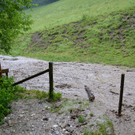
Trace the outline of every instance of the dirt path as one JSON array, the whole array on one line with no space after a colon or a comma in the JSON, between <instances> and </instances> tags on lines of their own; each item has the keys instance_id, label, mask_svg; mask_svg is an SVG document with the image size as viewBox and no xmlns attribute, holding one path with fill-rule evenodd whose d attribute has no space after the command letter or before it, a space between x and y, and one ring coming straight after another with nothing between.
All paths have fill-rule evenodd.
<instances>
[{"instance_id":1,"label":"dirt path","mask_svg":"<svg viewBox=\"0 0 135 135\"><path fill-rule=\"evenodd\" d=\"M84 85L86 85L90 87L96 98L96 100L98 100L103 103L104 103L107 111L106 111L110 118L115 123L114 126L118 134L135 134L135 114L134 116L135 110L135 82L135 72L126 72L127 68L120 68L113 66L97 64L86 64L82 63L64 62L54 62L54 88L56 92L61 92L64 96L68 97L73 98L77 96L83 98L87 98L87 96L84 89ZM2 68L8 68L10 69L9 76L14 76L15 81L18 81L27 77L34 74L44 70L48 68L48 62L45 61L28 58L22 57L18 57L14 58L0 55L0 59L2 64ZM49 83L48 74L46 74L38 77L22 84L20 85L28 89L36 89L48 91L49 87ZM116 111L117 111L119 99L120 81L122 72L123 73L125 73L125 80L123 110L124 116L118 119L114 113Z\"/></svg>"}]
</instances>

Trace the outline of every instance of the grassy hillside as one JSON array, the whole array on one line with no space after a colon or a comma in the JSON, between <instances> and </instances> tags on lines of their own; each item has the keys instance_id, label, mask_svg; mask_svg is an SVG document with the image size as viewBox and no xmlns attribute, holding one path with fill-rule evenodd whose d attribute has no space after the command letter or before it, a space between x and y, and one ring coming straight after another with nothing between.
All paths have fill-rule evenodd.
<instances>
[{"instance_id":1,"label":"grassy hillside","mask_svg":"<svg viewBox=\"0 0 135 135\"><path fill-rule=\"evenodd\" d=\"M63 24L67 24L71 22L79 21L82 17L84 15L89 15L90 17L94 17L98 15L101 15L106 13L110 13L114 11L118 11L118 10L122 9L135 5L135 0L60 0L60 1L53 3L49 5L36 8L35 7L32 12L31 10L26 10L27 15L28 14L32 14L33 19L35 22L33 26L32 25L32 29L33 33L35 31L41 30L45 28L57 26Z\"/></svg>"},{"instance_id":2,"label":"grassy hillside","mask_svg":"<svg viewBox=\"0 0 135 135\"><path fill-rule=\"evenodd\" d=\"M94 0L86 1L78 0L78 2L75 0L61 0L61 1L45 6L39 8L35 8L32 14L36 21L32 28L32 32L19 37L17 40L17 44L13 47L12 54L13 56L20 55L33 57L50 61L71 61L88 62L109 64L116 65L123 65L131 67L135 66L135 11L135 4L134 0L128 0L124 1L120 0L115 1L113 0Z\"/></svg>"}]
</instances>

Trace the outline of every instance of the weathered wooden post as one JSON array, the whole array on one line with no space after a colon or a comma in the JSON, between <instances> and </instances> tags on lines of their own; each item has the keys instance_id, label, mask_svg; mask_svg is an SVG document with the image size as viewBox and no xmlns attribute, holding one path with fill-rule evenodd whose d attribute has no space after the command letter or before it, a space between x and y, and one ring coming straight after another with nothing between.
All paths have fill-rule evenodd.
<instances>
[{"instance_id":1,"label":"weathered wooden post","mask_svg":"<svg viewBox=\"0 0 135 135\"><path fill-rule=\"evenodd\" d=\"M118 115L121 116L121 112L122 106L123 95L124 83L125 74L121 74L121 80L120 93L119 102Z\"/></svg>"},{"instance_id":2,"label":"weathered wooden post","mask_svg":"<svg viewBox=\"0 0 135 135\"><path fill-rule=\"evenodd\" d=\"M53 62L49 62L49 85L50 83L49 92L49 97L50 99L53 98Z\"/></svg>"},{"instance_id":3,"label":"weathered wooden post","mask_svg":"<svg viewBox=\"0 0 135 135\"><path fill-rule=\"evenodd\" d=\"M2 77L2 73L1 64L0 62L0 79Z\"/></svg>"}]
</instances>

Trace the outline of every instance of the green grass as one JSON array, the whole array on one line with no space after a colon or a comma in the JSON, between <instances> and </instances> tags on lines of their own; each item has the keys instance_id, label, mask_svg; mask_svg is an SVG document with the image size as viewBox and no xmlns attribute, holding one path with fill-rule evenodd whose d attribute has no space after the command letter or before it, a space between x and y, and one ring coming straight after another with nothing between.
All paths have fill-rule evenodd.
<instances>
[{"instance_id":1,"label":"green grass","mask_svg":"<svg viewBox=\"0 0 135 135\"><path fill-rule=\"evenodd\" d=\"M78 119L79 124L80 123L84 123L86 120L81 114Z\"/></svg>"},{"instance_id":2,"label":"green grass","mask_svg":"<svg viewBox=\"0 0 135 135\"><path fill-rule=\"evenodd\" d=\"M92 117L94 115L91 111L90 116Z\"/></svg>"},{"instance_id":3,"label":"green grass","mask_svg":"<svg viewBox=\"0 0 135 135\"><path fill-rule=\"evenodd\" d=\"M71 61L75 61L89 63L95 63L110 64L112 65L134 67L135 65L135 44L135 33L134 29L135 23L135 4L134 0L116 0L118 1L110 0L95 0L97 1L92 0L88 1L76 0L73 1L69 0L61 0L57 2L46 6L35 8L33 10L32 15L35 20L35 22L30 33L25 33L24 35L20 35L16 40L16 43L13 47L11 53L14 56L22 55L23 56L36 58L45 60L50 61L64 61L68 62ZM30 11L28 10L25 12L30 13Z\"/></svg>"},{"instance_id":4,"label":"green grass","mask_svg":"<svg viewBox=\"0 0 135 135\"><path fill-rule=\"evenodd\" d=\"M98 15L101 15L106 13L110 13L114 11L117 11L126 7L131 7L129 6L135 5L135 1L133 0L84 0L60 0L60 1L44 6L36 8L34 8L32 12L31 10L26 10L27 15L28 14L32 14L32 17L35 22L32 26L32 31L38 31L43 29L61 25L63 24L67 24L71 22L75 22L80 20L84 14L94 17Z\"/></svg>"},{"instance_id":5,"label":"green grass","mask_svg":"<svg viewBox=\"0 0 135 135\"><path fill-rule=\"evenodd\" d=\"M109 134L114 135L115 135L115 133L113 127L113 123L107 118L105 118L105 122L101 123L97 123L98 130L94 131L91 132L90 128L88 127L86 127L84 131L84 135L111 135Z\"/></svg>"}]
</instances>

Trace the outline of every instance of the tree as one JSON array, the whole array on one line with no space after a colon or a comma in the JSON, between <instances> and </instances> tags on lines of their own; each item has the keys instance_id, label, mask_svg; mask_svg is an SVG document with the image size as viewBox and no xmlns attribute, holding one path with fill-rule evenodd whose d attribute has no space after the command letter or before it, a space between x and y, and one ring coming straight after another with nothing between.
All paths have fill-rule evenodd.
<instances>
[{"instance_id":1,"label":"tree","mask_svg":"<svg viewBox=\"0 0 135 135\"><path fill-rule=\"evenodd\" d=\"M34 5L30 3L33 1L31 0L0 0L0 48L1 52L2 50L7 53L9 52L15 39L17 36L19 34L30 29L30 25L34 22L30 19L31 15L26 15L26 13L24 11L24 7L28 8L32 8L30 7Z\"/></svg>"}]
</instances>

